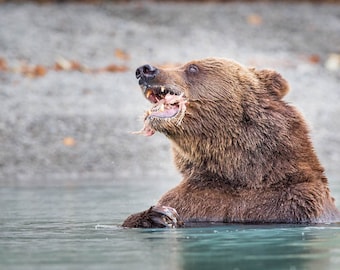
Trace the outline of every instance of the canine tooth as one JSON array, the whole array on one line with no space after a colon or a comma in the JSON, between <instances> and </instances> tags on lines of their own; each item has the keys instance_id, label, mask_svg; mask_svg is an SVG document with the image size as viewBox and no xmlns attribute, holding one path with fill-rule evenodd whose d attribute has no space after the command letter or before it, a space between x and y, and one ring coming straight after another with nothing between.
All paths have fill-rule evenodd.
<instances>
[{"instance_id":1,"label":"canine tooth","mask_svg":"<svg viewBox=\"0 0 340 270\"><path fill-rule=\"evenodd\" d=\"M150 98L149 97L152 93L151 89L150 91L149 89L146 93L146 98Z\"/></svg>"},{"instance_id":2,"label":"canine tooth","mask_svg":"<svg viewBox=\"0 0 340 270\"><path fill-rule=\"evenodd\" d=\"M163 112L164 110L164 104L161 104L160 107L159 111Z\"/></svg>"},{"instance_id":3,"label":"canine tooth","mask_svg":"<svg viewBox=\"0 0 340 270\"><path fill-rule=\"evenodd\" d=\"M161 86L161 92L164 92L165 91L165 87L163 86Z\"/></svg>"}]
</instances>

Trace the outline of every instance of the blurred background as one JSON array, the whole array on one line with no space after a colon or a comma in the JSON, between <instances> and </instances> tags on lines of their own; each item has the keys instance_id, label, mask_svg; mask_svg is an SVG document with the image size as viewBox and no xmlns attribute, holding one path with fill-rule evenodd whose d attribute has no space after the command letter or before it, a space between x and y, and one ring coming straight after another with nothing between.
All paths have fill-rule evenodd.
<instances>
[{"instance_id":1,"label":"blurred background","mask_svg":"<svg viewBox=\"0 0 340 270\"><path fill-rule=\"evenodd\" d=\"M340 152L339 122L340 42L340 6L334 1L266 1L262 2L244 1L175 1L180 3L161 1L42 1L1 1L0 8L0 133L0 186L65 185L106 185L116 181L129 181L154 179L167 184L169 176L175 183L180 179L173 166L168 142L164 136L158 134L150 138L130 134L142 127L142 114L149 106L142 96L134 76L135 68L146 63L161 65L187 62L193 59L212 56L231 58L245 65L278 70L290 83L291 91L285 100L296 106L305 116L310 126L312 139L333 186L338 184Z\"/></svg>"}]
</instances>

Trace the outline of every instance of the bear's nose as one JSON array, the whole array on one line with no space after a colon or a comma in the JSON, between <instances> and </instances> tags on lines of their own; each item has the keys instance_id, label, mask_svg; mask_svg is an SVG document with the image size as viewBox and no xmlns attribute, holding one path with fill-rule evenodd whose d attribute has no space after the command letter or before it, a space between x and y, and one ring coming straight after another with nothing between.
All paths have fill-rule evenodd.
<instances>
[{"instance_id":1,"label":"bear's nose","mask_svg":"<svg viewBox=\"0 0 340 270\"><path fill-rule=\"evenodd\" d=\"M153 66L146 64L148 65L144 65L136 69L136 78L139 79L140 79L140 84L144 82L147 82L153 79L157 74L159 72L157 68Z\"/></svg>"}]
</instances>

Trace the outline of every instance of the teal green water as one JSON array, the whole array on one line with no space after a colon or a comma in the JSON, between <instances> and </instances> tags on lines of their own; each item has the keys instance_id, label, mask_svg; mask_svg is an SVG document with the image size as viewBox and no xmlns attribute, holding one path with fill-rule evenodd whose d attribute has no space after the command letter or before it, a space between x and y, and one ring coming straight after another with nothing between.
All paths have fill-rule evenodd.
<instances>
[{"instance_id":1,"label":"teal green water","mask_svg":"<svg viewBox=\"0 0 340 270\"><path fill-rule=\"evenodd\" d=\"M0 188L1 215L0 220L0 269L139 269L143 270L152 269L277 269L331 269L338 270L340 263L340 225L297 226L285 225L256 226L252 225L231 225L200 228L143 230L139 229L123 229L119 225L128 214L143 209L158 198L147 187L129 186L115 184L104 186L76 186L64 187Z\"/></svg>"}]
</instances>

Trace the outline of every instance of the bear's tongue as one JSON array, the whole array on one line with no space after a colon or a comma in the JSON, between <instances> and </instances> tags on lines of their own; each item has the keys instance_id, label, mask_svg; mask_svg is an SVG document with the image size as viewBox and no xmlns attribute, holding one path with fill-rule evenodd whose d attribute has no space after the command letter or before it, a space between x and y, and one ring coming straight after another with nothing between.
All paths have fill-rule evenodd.
<instances>
[{"instance_id":1,"label":"bear's tongue","mask_svg":"<svg viewBox=\"0 0 340 270\"><path fill-rule=\"evenodd\" d=\"M164 99L159 100L153 108L148 112L148 116L152 116L162 118L169 118L174 116L178 113L179 109L179 104L178 106L179 99L182 97L174 95L168 94L164 97Z\"/></svg>"},{"instance_id":2,"label":"bear's tongue","mask_svg":"<svg viewBox=\"0 0 340 270\"><path fill-rule=\"evenodd\" d=\"M172 117L177 114L179 108L177 105L165 104L162 102L159 103L149 111L149 116L153 116L161 118L168 118Z\"/></svg>"}]
</instances>

